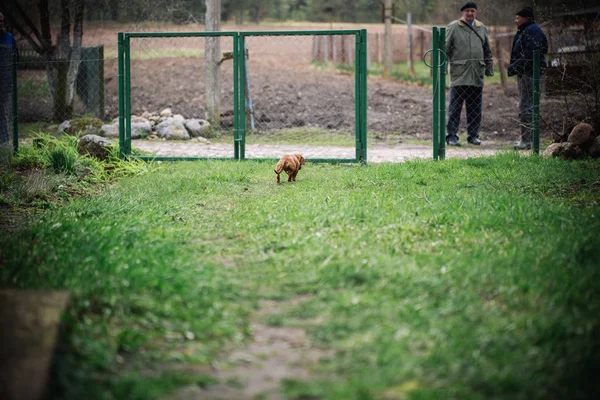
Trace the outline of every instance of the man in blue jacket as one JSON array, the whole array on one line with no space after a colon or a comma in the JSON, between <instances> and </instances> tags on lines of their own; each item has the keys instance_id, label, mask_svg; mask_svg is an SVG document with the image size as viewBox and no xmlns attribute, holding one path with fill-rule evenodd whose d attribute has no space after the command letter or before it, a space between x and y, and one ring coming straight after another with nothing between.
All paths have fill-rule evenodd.
<instances>
[{"instance_id":1,"label":"man in blue jacket","mask_svg":"<svg viewBox=\"0 0 600 400\"><path fill-rule=\"evenodd\" d=\"M534 21L534 13L532 7L525 7L516 13L515 21L518 31L513 40L510 63L508 67L508 76L517 76L517 81L520 94L520 101L519 106L521 133L520 140L514 144L514 148L518 150L526 150L531 149L532 133L533 107L533 54L537 49L540 53L541 67L546 67L545 56L548 51L548 42L546 37L542 30Z\"/></svg>"},{"instance_id":2,"label":"man in blue jacket","mask_svg":"<svg viewBox=\"0 0 600 400\"><path fill-rule=\"evenodd\" d=\"M12 102L12 93L13 85L12 68L13 64L17 59L17 51L16 42L14 36L5 30L4 16L0 11L0 146L9 142L9 119Z\"/></svg>"}]
</instances>

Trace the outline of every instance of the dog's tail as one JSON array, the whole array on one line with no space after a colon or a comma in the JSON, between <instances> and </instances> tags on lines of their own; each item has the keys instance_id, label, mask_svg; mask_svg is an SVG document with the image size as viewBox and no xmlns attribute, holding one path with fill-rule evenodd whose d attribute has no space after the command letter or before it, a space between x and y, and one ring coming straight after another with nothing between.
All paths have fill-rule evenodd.
<instances>
[{"instance_id":1,"label":"dog's tail","mask_svg":"<svg viewBox=\"0 0 600 400\"><path fill-rule=\"evenodd\" d=\"M276 174L280 174L282 171L284 167L284 161L280 160L276 165L276 166L275 170L274 170Z\"/></svg>"}]
</instances>

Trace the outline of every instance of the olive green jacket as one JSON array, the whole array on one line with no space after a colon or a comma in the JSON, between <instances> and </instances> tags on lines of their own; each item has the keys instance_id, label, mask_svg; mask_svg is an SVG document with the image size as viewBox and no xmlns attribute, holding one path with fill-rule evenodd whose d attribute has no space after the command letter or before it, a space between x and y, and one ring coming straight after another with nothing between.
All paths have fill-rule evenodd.
<instances>
[{"instance_id":1,"label":"olive green jacket","mask_svg":"<svg viewBox=\"0 0 600 400\"><path fill-rule=\"evenodd\" d=\"M447 28L446 35L446 54L450 71L450 86L461 86L463 85L484 87L484 75L493 76L493 59L486 27L476 19L473 28L479 35L481 39L464 23L460 19L450 23Z\"/></svg>"}]
</instances>

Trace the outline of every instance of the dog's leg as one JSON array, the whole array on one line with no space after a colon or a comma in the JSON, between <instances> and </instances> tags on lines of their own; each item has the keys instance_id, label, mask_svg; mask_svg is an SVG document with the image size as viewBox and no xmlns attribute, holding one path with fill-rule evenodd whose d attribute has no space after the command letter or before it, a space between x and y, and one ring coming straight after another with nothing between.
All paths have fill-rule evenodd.
<instances>
[{"instance_id":1,"label":"dog's leg","mask_svg":"<svg viewBox=\"0 0 600 400\"><path fill-rule=\"evenodd\" d=\"M280 184L280 174L277 173L276 176L277 180L277 184Z\"/></svg>"}]
</instances>

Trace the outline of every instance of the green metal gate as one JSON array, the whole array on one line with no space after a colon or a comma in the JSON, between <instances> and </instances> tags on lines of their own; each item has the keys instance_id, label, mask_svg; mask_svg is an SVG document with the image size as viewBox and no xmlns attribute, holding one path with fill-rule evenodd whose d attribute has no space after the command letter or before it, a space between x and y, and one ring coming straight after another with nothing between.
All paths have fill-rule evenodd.
<instances>
[{"instance_id":1,"label":"green metal gate","mask_svg":"<svg viewBox=\"0 0 600 400\"><path fill-rule=\"evenodd\" d=\"M231 107L233 118L233 131L230 156L222 157L187 156L147 156L139 158L158 160L172 160L211 159L220 158L242 160L250 158L254 159L277 158L274 156L248 155L247 138L255 131L254 120L247 117L252 111L252 99L249 94L251 75L248 74L248 42L266 40L269 38L314 38L337 35L341 35L353 37L352 61L348 68L354 72L353 92L353 103L347 107L353 107L354 129L354 150L349 157L307 157L307 160L314 162L357 162L366 163L367 157L367 53L367 31L363 29L359 30L288 31L230 32L215 32L119 33L118 38L119 122L119 146L121 156L132 156L132 95L132 75L136 76L132 65L132 53L136 54L131 45L144 38L197 38L218 37L231 42L232 51L224 53L222 61L232 59L231 76L223 76L227 80L231 79L232 93L226 108ZM326 51L329 55L332 50L328 48ZM170 47L169 51L177 50Z\"/></svg>"}]
</instances>

